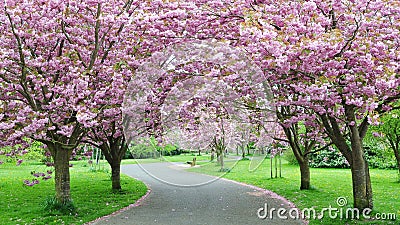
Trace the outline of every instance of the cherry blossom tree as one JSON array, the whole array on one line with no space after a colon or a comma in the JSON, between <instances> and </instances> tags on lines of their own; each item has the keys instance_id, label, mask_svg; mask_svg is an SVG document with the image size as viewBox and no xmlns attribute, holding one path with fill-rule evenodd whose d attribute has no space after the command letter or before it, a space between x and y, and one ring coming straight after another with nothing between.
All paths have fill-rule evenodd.
<instances>
[{"instance_id":1,"label":"cherry blossom tree","mask_svg":"<svg viewBox=\"0 0 400 225\"><path fill-rule=\"evenodd\" d=\"M96 88L96 92L93 97L93 106L92 111L96 112L91 125L86 126L89 132L83 141L101 149L105 157L111 168L112 189L117 190L121 189L120 176L120 167L121 161L128 149L127 141L123 133L121 106L127 85L130 79L134 79L133 74L138 64L138 59L142 58L145 51L149 51L149 46L140 44L140 39L143 38L143 27L144 22L140 22L140 18L143 18L143 5L139 5L139 2L127 1L120 10L120 14L127 13L127 19L118 23L110 24L105 25L117 30L114 36L106 37L107 44L100 48L103 54L101 61L108 66L108 73L104 76L96 76L90 83Z\"/></svg>"},{"instance_id":2,"label":"cherry blossom tree","mask_svg":"<svg viewBox=\"0 0 400 225\"><path fill-rule=\"evenodd\" d=\"M242 126L238 127L238 134L236 138L236 142L237 142L241 150L242 154L242 158L245 158L246 154L246 148L251 141L255 139L255 130L253 126L250 125L252 124L242 124Z\"/></svg>"},{"instance_id":3,"label":"cherry blossom tree","mask_svg":"<svg viewBox=\"0 0 400 225\"><path fill-rule=\"evenodd\" d=\"M264 1L253 5L244 14L244 24L241 30L241 43L257 60L262 68L268 71L269 77L273 82L286 84L295 90L298 97L289 94L283 101L313 111L315 115L316 124L322 124L325 132L346 158L351 165L353 185L354 205L358 209L373 208L372 191L368 166L364 156L364 151L362 142L369 125L375 123L378 116L377 111L382 109L390 110L390 105L399 95L399 34L399 14L398 1L358 1L354 2L300 1L296 2L286 1ZM252 42L248 41L255 38L260 41Z\"/></svg>"},{"instance_id":4,"label":"cherry blossom tree","mask_svg":"<svg viewBox=\"0 0 400 225\"><path fill-rule=\"evenodd\" d=\"M157 135L162 134L162 124L167 124L169 121L165 115L169 115L175 106L175 113L179 113L183 116L188 116L183 109L177 107L186 101L197 102L203 102L207 100L208 96L213 96L216 102L228 101L234 103L235 100L239 99L248 105L253 104L253 108L258 104L267 104L264 102L256 100L266 94L258 89L265 88L256 81L260 81L261 76L258 76L258 69L249 67L242 59L243 53L230 49L228 45L210 41L210 43L194 42L176 46L163 52L156 53L137 71L135 77L138 79L132 79L125 100L126 106L124 109L128 119L130 119L129 124L135 126L133 129L126 127L130 136L137 136L142 132L150 129L153 135ZM234 108L230 107L225 109L231 114ZM247 80L245 76L254 78ZM170 96L178 96L175 98L170 98ZM166 104L167 101L171 101L171 103ZM162 111L169 112L164 114Z\"/></svg>"},{"instance_id":5,"label":"cherry blossom tree","mask_svg":"<svg viewBox=\"0 0 400 225\"><path fill-rule=\"evenodd\" d=\"M399 29L400 23L399 2L395 0L384 1L380 0L342 1L297 1L271 0L255 1L196 1L197 11L186 14L186 25L191 24L181 36L230 40L230 44L242 47L263 70L275 93L285 94L285 90L274 88L276 84L294 88L296 96L286 95L285 99L278 100L312 111L317 124L323 124L323 131L346 158L351 167L353 188L354 206L359 209L373 208L372 191L368 166L364 156L363 139L370 124L375 124L379 116L377 112L390 110L392 102L399 98Z\"/></svg>"},{"instance_id":6,"label":"cherry blossom tree","mask_svg":"<svg viewBox=\"0 0 400 225\"><path fill-rule=\"evenodd\" d=\"M309 155L317 152L329 147L332 143L326 144L321 130L323 129L322 124L316 124L315 116L312 112L308 112L301 108L289 105L280 105L276 111L279 120L284 133L284 138L280 137L276 137L275 140L288 143L300 167L300 189L310 189L311 185L309 163ZM298 120L300 116L302 119Z\"/></svg>"},{"instance_id":7,"label":"cherry blossom tree","mask_svg":"<svg viewBox=\"0 0 400 225\"><path fill-rule=\"evenodd\" d=\"M123 14L128 18L121 20L116 20L110 27L118 29L114 36L106 39L109 43L99 50L104 52L107 60L113 63L113 69L118 72L107 76L98 77L90 82L98 89L93 100L97 108L96 110L95 124L88 127L89 131L87 137L83 140L101 149L111 167L112 173L112 188L116 190L121 189L120 180L120 166L122 158L128 148L129 140L124 136L121 106L126 92L127 85L130 80L137 80L136 84L139 87L145 86L149 83L150 77L145 77L137 78L134 73L142 60L146 60L152 53L181 41L177 39L164 38L175 28L171 25L160 28L160 21L165 20L178 20L183 9L187 11L193 8L190 4L183 3L178 6L177 2L141 1L135 1L129 0L124 3L117 17L119 17ZM153 85L160 85L164 78L157 80ZM141 133L142 129L138 126L136 132ZM180 32L182 29L176 28L175 32Z\"/></svg>"},{"instance_id":8,"label":"cherry blossom tree","mask_svg":"<svg viewBox=\"0 0 400 225\"><path fill-rule=\"evenodd\" d=\"M2 41L0 52L0 83L2 107L0 113L1 141L1 145L13 145L23 142L25 136L46 144L54 160L56 197L58 201L65 203L71 200L70 193L69 158L74 148L83 140L90 128L105 125L95 118L115 112L107 112L107 108L119 102L105 102L100 100L112 90L117 90L123 78L129 76L130 71L127 67L136 62L131 57L135 50L135 46L132 41L134 33L125 32L124 26L128 27L133 22L131 18L135 5L133 1L100 1L66 2L34 0L30 1L1 1L0 6L2 11L0 15L1 30L0 35ZM113 136L118 140L118 132L114 132ZM110 89L106 85L111 85L115 89Z\"/></svg>"},{"instance_id":9,"label":"cherry blossom tree","mask_svg":"<svg viewBox=\"0 0 400 225\"><path fill-rule=\"evenodd\" d=\"M243 53L224 43L211 42L190 42L175 46L162 52L154 53L150 59L138 69L136 75L137 79L131 80L130 88L131 92L125 98L124 110L126 123L125 132L126 136L133 139L148 135L148 137L155 136L162 142L166 140L163 136L168 137L168 131L175 135L177 129L183 129L183 133L190 133L198 136L208 144L205 146L213 146L217 152L223 170L223 154L227 148L235 148L229 145L235 142L237 128L232 121L239 121L254 124L261 123L262 114L271 113L266 110L253 110L268 106L267 87L263 85L262 76L257 67L252 67L247 58L243 58Z\"/></svg>"},{"instance_id":10,"label":"cherry blossom tree","mask_svg":"<svg viewBox=\"0 0 400 225\"><path fill-rule=\"evenodd\" d=\"M192 100L187 104L186 104L181 107L180 120L185 129L197 136L203 137L207 137L207 146L216 152L217 156L217 160L221 167L220 171L224 171L224 156L229 147L232 149L234 144L235 130L234 123L231 122L231 118L226 109L226 105L222 102L218 102L213 99L207 98L197 98Z\"/></svg>"}]
</instances>

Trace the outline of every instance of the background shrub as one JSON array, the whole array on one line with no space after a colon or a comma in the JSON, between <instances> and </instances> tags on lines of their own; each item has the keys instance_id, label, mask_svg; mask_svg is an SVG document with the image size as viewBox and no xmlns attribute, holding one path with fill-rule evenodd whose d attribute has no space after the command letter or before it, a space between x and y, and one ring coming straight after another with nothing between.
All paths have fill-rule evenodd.
<instances>
[{"instance_id":1,"label":"background shrub","mask_svg":"<svg viewBox=\"0 0 400 225\"><path fill-rule=\"evenodd\" d=\"M283 153L283 158L287 161L288 161L289 164L294 165L298 165L298 162L292 150L290 148L286 150Z\"/></svg>"},{"instance_id":2,"label":"background shrub","mask_svg":"<svg viewBox=\"0 0 400 225\"><path fill-rule=\"evenodd\" d=\"M310 155L310 167L319 168L349 168L349 164L345 158L337 149L334 148L330 150L323 150L314 154Z\"/></svg>"}]
</instances>

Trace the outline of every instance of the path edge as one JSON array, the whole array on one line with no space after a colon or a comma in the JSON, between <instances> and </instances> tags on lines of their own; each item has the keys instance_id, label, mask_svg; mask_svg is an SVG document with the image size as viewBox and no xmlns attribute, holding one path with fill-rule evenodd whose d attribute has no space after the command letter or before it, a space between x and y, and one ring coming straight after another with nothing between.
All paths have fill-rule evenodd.
<instances>
[{"instance_id":1,"label":"path edge","mask_svg":"<svg viewBox=\"0 0 400 225\"><path fill-rule=\"evenodd\" d=\"M309 221L305 219L301 212L302 212L295 204L286 198L270 190L266 189L260 187L245 183L225 178L222 177L221 179L225 181L231 182L236 184L248 187L263 192L271 197L282 201L288 205L289 207L297 209L299 213L301 219L300 220L304 223L302 224L308 225L309 223Z\"/></svg>"},{"instance_id":2,"label":"path edge","mask_svg":"<svg viewBox=\"0 0 400 225\"><path fill-rule=\"evenodd\" d=\"M82 225L92 225L98 222L106 220L106 219L119 214L128 210L135 207L140 206L145 199L149 196L152 190L151 189L148 184L145 183L146 182L140 181L143 182L147 188L147 192L141 197L133 203L112 213L98 218L94 220L85 223ZM134 179L137 179L135 178L131 177Z\"/></svg>"},{"instance_id":3,"label":"path edge","mask_svg":"<svg viewBox=\"0 0 400 225\"><path fill-rule=\"evenodd\" d=\"M207 174L191 171L187 171L187 168L183 169L187 172L197 174L199 174L215 178L229 182L243 186L244 186L263 192L271 197L282 201L287 204L288 204L289 207L297 209L299 213L300 217L300 221L302 221L304 225L308 225L309 223L309 221L305 219L301 212L302 212L295 204L286 198L270 190L266 189L256 186L242 182L228 179L223 177L223 176L227 175L225 174L222 176L215 176Z\"/></svg>"}]
</instances>

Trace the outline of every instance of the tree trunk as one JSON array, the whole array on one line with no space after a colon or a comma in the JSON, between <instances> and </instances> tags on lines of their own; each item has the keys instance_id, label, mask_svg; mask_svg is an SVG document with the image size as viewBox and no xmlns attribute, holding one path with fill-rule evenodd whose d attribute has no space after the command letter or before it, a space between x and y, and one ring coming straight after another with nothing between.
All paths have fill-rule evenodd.
<instances>
[{"instance_id":1,"label":"tree trunk","mask_svg":"<svg viewBox=\"0 0 400 225\"><path fill-rule=\"evenodd\" d=\"M369 207L367 208L373 209L373 195L371 182L369 168L368 162L369 161L365 160L366 165L365 169L366 167L366 174L367 192L368 203Z\"/></svg>"},{"instance_id":2,"label":"tree trunk","mask_svg":"<svg viewBox=\"0 0 400 225\"><path fill-rule=\"evenodd\" d=\"M309 160L308 155L305 154L305 155L302 154L300 149L296 147L297 145L293 143L291 143L291 147L297 161L300 167L301 182L300 189L301 190L306 190L310 189L310 175ZM307 149L303 151L306 152L308 152L312 149ZM313 146L309 145L308 147L310 148Z\"/></svg>"},{"instance_id":3,"label":"tree trunk","mask_svg":"<svg viewBox=\"0 0 400 225\"><path fill-rule=\"evenodd\" d=\"M272 180L273 177L273 158L271 154L270 159L270 176Z\"/></svg>"},{"instance_id":4,"label":"tree trunk","mask_svg":"<svg viewBox=\"0 0 400 225\"><path fill-rule=\"evenodd\" d=\"M112 182L112 189L115 190L121 190L120 172L120 160L119 162L118 160L109 165L111 165L112 174L111 176Z\"/></svg>"},{"instance_id":5,"label":"tree trunk","mask_svg":"<svg viewBox=\"0 0 400 225\"><path fill-rule=\"evenodd\" d=\"M352 179L353 185L353 190L354 208L361 210L368 208L373 209L372 192L369 170L368 165L364 157L364 153L361 145L353 142L352 145L352 156L353 160L351 164Z\"/></svg>"},{"instance_id":6,"label":"tree trunk","mask_svg":"<svg viewBox=\"0 0 400 225\"><path fill-rule=\"evenodd\" d=\"M398 170L398 179L400 182L400 154L398 149L393 148L395 156L397 162Z\"/></svg>"},{"instance_id":7,"label":"tree trunk","mask_svg":"<svg viewBox=\"0 0 400 225\"><path fill-rule=\"evenodd\" d=\"M279 176L281 179L282 175L282 153L280 153L279 156Z\"/></svg>"},{"instance_id":8,"label":"tree trunk","mask_svg":"<svg viewBox=\"0 0 400 225\"><path fill-rule=\"evenodd\" d=\"M220 158L221 155L219 151L220 150L216 150L216 152L217 164L220 165L221 163L221 156Z\"/></svg>"},{"instance_id":9,"label":"tree trunk","mask_svg":"<svg viewBox=\"0 0 400 225\"><path fill-rule=\"evenodd\" d=\"M299 165L300 165L301 183L300 189L302 190L306 190L310 189L310 172L308 156L305 156L303 160L298 160Z\"/></svg>"},{"instance_id":10,"label":"tree trunk","mask_svg":"<svg viewBox=\"0 0 400 225\"><path fill-rule=\"evenodd\" d=\"M369 205L367 195L367 191L366 172L365 168L361 165L359 165L363 163L357 163L357 165L353 165L352 169L351 167L353 186L353 191L354 207L360 209L368 208Z\"/></svg>"},{"instance_id":11,"label":"tree trunk","mask_svg":"<svg viewBox=\"0 0 400 225\"><path fill-rule=\"evenodd\" d=\"M320 116L328 134L333 142L350 164L352 176L353 193L354 207L361 211L367 208L373 210L373 196L369 171L368 164L365 158L362 141L368 129L368 120L364 119L362 123L358 126L349 122L348 126L350 133L350 147L347 143L345 136L340 129L340 125L336 119L325 114ZM345 113L347 121L356 122L355 114L355 110L354 106L344 104Z\"/></svg>"},{"instance_id":12,"label":"tree trunk","mask_svg":"<svg viewBox=\"0 0 400 225\"><path fill-rule=\"evenodd\" d=\"M60 203L64 204L71 201L70 190L70 180L69 163L69 159L71 155L72 152L64 149L56 147L54 147L50 150L52 154L54 162L55 174L55 182L56 198Z\"/></svg>"},{"instance_id":13,"label":"tree trunk","mask_svg":"<svg viewBox=\"0 0 400 225\"><path fill-rule=\"evenodd\" d=\"M399 158L397 162L398 166L398 180L400 183L400 160Z\"/></svg>"},{"instance_id":14,"label":"tree trunk","mask_svg":"<svg viewBox=\"0 0 400 225\"><path fill-rule=\"evenodd\" d=\"M297 124L294 124L289 128L282 126L283 129L285 133L287 139L294 155L300 167L300 176L301 174L300 181L300 190L306 190L310 189L310 175L309 160L308 155L314 147L315 146L315 142L310 142L306 141L303 143L300 142L299 137L299 128ZM306 131L307 133L307 128Z\"/></svg>"},{"instance_id":15,"label":"tree trunk","mask_svg":"<svg viewBox=\"0 0 400 225\"><path fill-rule=\"evenodd\" d=\"M111 168L111 172L112 190L121 190L120 173L120 169L121 161L126 152L128 148L127 144L126 144L124 139L121 136L119 139L115 139L114 141L105 142L101 145L99 146Z\"/></svg>"},{"instance_id":16,"label":"tree trunk","mask_svg":"<svg viewBox=\"0 0 400 225\"><path fill-rule=\"evenodd\" d=\"M220 157L221 171L225 170L224 169L224 154L222 153L221 152Z\"/></svg>"},{"instance_id":17,"label":"tree trunk","mask_svg":"<svg viewBox=\"0 0 400 225\"><path fill-rule=\"evenodd\" d=\"M278 172L277 157L279 155L276 154L274 158L275 160L275 178L279 177L278 176Z\"/></svg>"}]
</instances>

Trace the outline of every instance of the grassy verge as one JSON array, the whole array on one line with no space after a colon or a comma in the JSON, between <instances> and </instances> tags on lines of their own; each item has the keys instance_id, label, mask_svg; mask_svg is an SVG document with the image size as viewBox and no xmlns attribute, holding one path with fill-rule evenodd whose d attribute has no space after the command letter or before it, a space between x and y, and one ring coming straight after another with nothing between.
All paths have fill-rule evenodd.
<instances>
[{"instance_id":1,"label":"grassy verge","mask_svg":"<svg viewBox=\"0 0 400 225\"><path fill-rule=\"evenodd\" d=\"M30 174L31 171L45 171L49 168L37 163L28 162L16 167L14 163L0 165L0 194L2 201L0 201L0 224L4 225L13 224L81 224L109 214L133 203L147 192L147 188L143 183L136 180L125 175L121 176L123 191L120 193L112 193L111 188L110 174L106 171L90 171L84 162L74 162L75 165L70 169L71 173L71 193L74 205L77 208L76 213L69 215L62 215L58 212L48 212L43 209L43 205L46 199L54 195L54 179L44 181L40 181L40 184L30 187L23 185L22 180L34 178Z\"/></svg>"},{"instance_id":2,"label":"grassy verge","mask_svg":"<svg viewBox=\"0 0 400 225\"><path fill-rule=\"evenodd\" d=\"M301 209L314 207L317 211L329 206L338 207L336 201L338 197L345 197L348 202L347 207L352 207L352 195L351 174L349 169L311 169L311 178L312 190L299 191L300 181L300 174L298 166L288 165L287 162L283 162L282 169L282 178L270 179L270 161L266 160L257 168L248 161L240 161L236 164L233 162L228 162L226 167L231 167L231 171L223 176L226 178L250 184L273 191L282 196L295 203L297 207ZM397 170L387 170L371 169L371 177L374 194L374 210L373 214L380 213L395 213L398 220L360 220L330 219L328 213L322 220L314 219L310 219L310 224L385 224L399 224L400 220L400 183L396 182L397 174ZM224 173L218 172L219 168L215 163L210 163L201 166L200 168L191 168L190 171L203 173L216 176L220 176Z\"/></svg>"}]
</instances>

